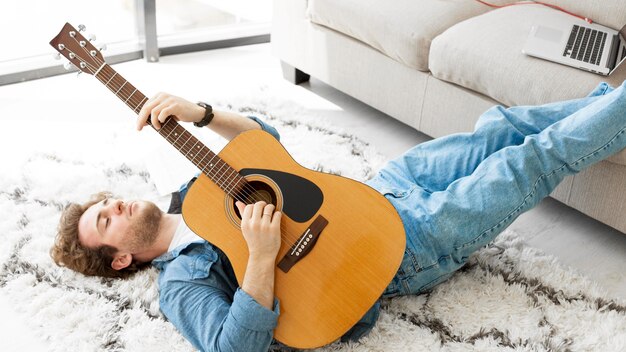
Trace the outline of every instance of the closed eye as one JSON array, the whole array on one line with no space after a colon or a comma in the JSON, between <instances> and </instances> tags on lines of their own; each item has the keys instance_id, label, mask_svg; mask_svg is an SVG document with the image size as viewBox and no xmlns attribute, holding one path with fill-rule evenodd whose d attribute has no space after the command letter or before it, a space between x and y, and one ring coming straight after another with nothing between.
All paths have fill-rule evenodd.
<instances>
[{"instance_id":1,"label":"closed eye","mask_svg":"<svg viewBox=\"0 0 626 352\"><path fill-rule=\"evenodd\" d=\"M107 218L105 221L105 229L107 228L110 222L110 218ZM109 198L105 198L103 201L103 206L106 206L108 202ZM99 215L100 217L100 214Z\"/></svg>"}]
</instances>

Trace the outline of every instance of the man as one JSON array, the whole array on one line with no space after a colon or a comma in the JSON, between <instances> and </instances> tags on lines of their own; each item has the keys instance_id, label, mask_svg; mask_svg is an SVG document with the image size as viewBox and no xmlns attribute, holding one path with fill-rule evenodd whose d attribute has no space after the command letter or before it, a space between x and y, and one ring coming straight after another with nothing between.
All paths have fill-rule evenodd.
<instances>
[{"instance_id":1,"label":"man","mask_svg":"<svg viewBox=\"0 0 626 352\"><path fill-rule=\"evenodd\" d=\"M490 242L523 212L529 210L550 193L564 177L574 174L626 147L626 82L615 90L603 82L586 98L538 106L515 107L507 109L497 106L485 112L479 119L474 132L451 135L420 144L386 165L368 184L383 193L400 214L406 233L406 251L399 270L384 292L383 297L422 293L444 281L463 265L472 253ZM280 244L280 214L273 206L261 202L251 205L236 204L242 214L242 232L251 254L241 288L237 283L231 266L222 252L189 231L178 214L163 214L154 204L140 201L126 202L100 194L93 200L83 205L70 205L63 214L52 255L56 263L90 275L125 276L150 263L160 269L159 284L161 311L198 349L205 350L263 351L270 346L279 311L279 304L273 294L275 260ZM203 109L181 98L160 94L146 102L138 117L138 129L143 128L148 117L156 128L170 115L187 122L197 122L208 116ZM258 119L218 112L208 126L228 139L247 129L262 128L278 137L275 130ZM356 340L370 330L378 315L378 303L341 340ZM174 209L186 192L187 184L173 198Z\"/></svg>"}]
</instances>

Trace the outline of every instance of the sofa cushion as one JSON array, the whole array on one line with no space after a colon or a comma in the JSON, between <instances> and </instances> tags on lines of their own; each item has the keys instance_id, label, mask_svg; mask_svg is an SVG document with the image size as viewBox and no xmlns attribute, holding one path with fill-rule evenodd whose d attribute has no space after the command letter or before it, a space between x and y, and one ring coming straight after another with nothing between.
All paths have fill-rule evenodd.
<instances>
[{"instance_id":1,"label":"sofa cushion","mask_svg":"<svg viewBox=\"0 0 626 352\"><path fill-rule=\"evenodd\" d=\"M622 65L610 76L602 76L552 62L528 56L521 52L534 21L552 10L539 5L526 5L509 7L498 9L470 19L453 26L434 39L430 49L429 67L434 77L468 88L486 95L508 106L516 105L539 104L585 96L603 80L614 86L619 86L626 78L626 65ZM561 16L569 15L557 12Z\"/></svg>"},{"instance_id":2,"label":"sofa cushion","mask_svg":"<svg viewBox=\"0 0 626 352\"><path fill-rule=\"evenodd\" d=\"M429 66L433 76L481 93L507 106L522 105L535 105L585 96L603 80L613 86L619 86L626 78L626 65L622 65L610 76L602 76L559 64L527 56L521 52L533 22L553 10L539 5L524 5L498 9L470 19L453 26L434 39L430 51ZM626 152L622 152L609 160L626 166ZM558 11L558 15L569 16Z\"/></svg>"},{"instance_id":3,"label":"sofa cushion","mask_svg":"<svg viewBox=\"0 0 626 352\"><path fill-rule=\"evenodd\" d=\"M475 1L461 0L396 0L391 2L376 0L310 0L307 11L308 18L314 23L325 26L366 43L386 55L397 61L410 67L423 71L428 71L428 54L432 39L454 24L489 11L493 9ZM498 0L491 1L499 4L512 2L512 0Z\"/></svg>"}]
</instances>

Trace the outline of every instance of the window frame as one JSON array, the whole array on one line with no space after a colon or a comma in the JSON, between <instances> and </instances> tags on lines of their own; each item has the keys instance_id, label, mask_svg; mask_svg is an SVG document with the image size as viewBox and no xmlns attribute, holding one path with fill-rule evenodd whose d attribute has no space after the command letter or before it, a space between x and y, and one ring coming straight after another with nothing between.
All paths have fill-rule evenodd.
<instances>
[{"instance_id":1,"label":"window frame","mask_svg":"<svg viewBox=\"0 0 626 352\"><path fill-rule=\"evenodd\" d=\"M138 42L131 42L118 46L115 51L106 56L107 64L114 64L143 58L148 62L158 62L161 56L172 55L207 50L255 44L266 43L270 41L270 24L262 24L240 25L241 29L236 31L238 35L221 38L212 38L208 40L198 40L193 38L210 38L212 29L206 30L199 30L191 33L158 37L156 23L156 0L135 0L135 13L137 26ZM68 70L60 63L51 64L52 60L47 54L27 59L25 63L20 63L15 71L0 74L0 86L79 71L74 67Z\"/></svg>"}]
</instances>

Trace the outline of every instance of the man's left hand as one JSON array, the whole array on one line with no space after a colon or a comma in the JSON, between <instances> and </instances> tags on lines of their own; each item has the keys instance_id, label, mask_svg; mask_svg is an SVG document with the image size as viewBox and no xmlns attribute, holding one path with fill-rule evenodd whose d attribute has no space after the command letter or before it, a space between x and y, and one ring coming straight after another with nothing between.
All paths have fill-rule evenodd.
<instances>
[{"instance_id":1,"label":"man's left hand","mask_svg":"<svg viewBox=\"0 0 626 352\"><path fill-rule=\"evenodd\" d=\"M205 109L198 105L182 98L166 93L158 93L147 101L143 106L139 113L137 120L137 130L141 130L147 123L148 117L156 130L159 130L167 118L171 116L178 121L191 122L198 122L204 117Z\"/></svg>"}]
</instances>

